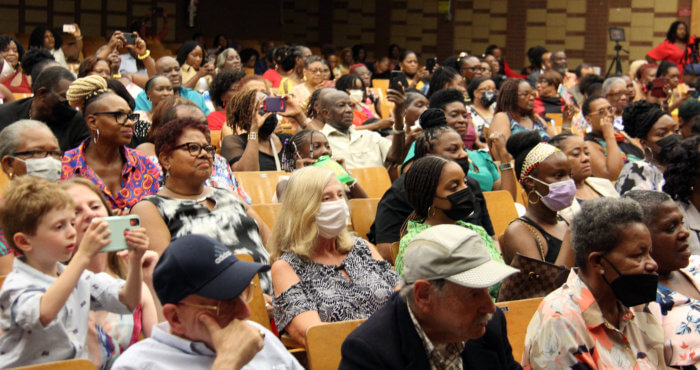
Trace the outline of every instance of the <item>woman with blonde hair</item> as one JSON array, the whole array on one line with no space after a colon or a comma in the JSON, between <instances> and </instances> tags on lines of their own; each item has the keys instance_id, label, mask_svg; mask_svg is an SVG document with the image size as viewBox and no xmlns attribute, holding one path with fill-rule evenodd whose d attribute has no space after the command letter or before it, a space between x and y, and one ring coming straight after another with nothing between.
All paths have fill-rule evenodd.
<instances>
[{"instance_id":1,"label":"woman with blonde hair","mask_svg":"<svg viewBox=\"0 0 700 370\"><path fill-rule=\"evenodd\" d=\"M309 327L321 323L366 318L370 316L388 300L399 283L399 277L391 268L390 264L382 259L376 249L361 238L352 235L347 231L348 207L342 186L330 170L320 167L310 166L294 171L287 186L283 203L269 243L273 262L271 271L274 291L274 313L277 329L286 332L298 342L304 344L306 331Z\"/></svg>"}]
</instances>

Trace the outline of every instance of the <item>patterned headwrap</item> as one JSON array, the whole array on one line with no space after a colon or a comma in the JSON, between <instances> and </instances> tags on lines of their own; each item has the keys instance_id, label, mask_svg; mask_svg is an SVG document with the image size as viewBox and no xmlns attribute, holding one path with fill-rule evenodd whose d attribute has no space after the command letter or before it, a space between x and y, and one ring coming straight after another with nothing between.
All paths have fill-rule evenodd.
<instances>
[{"instance_id":1,"label":"patterned headwrap","mask_svg":"<svg viewBox=\"0 0 700 370\"><path fill-rule=\"evenodd\" d=\"M556 147L547 143L541 142L536 145L526 156L522 166L521 173L520 182L522 186L525 179L534 169L538 167L540 163L546 159L554 153L561 151Z\"/></svg>"}]
</instances>

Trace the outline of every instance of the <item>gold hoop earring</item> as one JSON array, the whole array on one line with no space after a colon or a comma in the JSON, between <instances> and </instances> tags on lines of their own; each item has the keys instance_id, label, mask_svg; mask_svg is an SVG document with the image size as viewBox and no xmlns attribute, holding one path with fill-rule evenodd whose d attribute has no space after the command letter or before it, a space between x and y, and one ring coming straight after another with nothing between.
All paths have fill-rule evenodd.
<instances>
[{"instance_id":1,"label":"gold hoop earring","mask_svg":"<svg viewBox=\"0 0 700 370\"><path fill-rule=\"evenodd\" d=\"M528 193L528 203L532 205L536 204L540 201L541 197L536 193L534 189L533 189L529 192ZM536 195L536 201L533 202L531 199L531 195L534 194Z\"/></svg>"}]
</instances>

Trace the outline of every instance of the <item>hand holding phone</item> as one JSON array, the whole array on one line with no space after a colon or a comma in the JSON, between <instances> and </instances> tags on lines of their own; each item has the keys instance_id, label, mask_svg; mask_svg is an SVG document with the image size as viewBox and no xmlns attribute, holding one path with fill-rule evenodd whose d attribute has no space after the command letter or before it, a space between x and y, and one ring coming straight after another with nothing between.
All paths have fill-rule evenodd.
<instances>
[{"instance_id":1,"label":"hand holding phone","mask_svg":"<svg viewBox=\"0 0 700 370\"><path fill-rule=\"evenodd\" d=\"M137 215L125 215L123 216L113 216L101 218L103 220L107 221L108 225L108 229L111 233L111 241L109 244L102 248L100 252L112 252L127 249L133 249L128 246L125 235L125 231L130 230L134 230L140 227L140 217Z\"/></svg>"},{"instance_id":2,"label":"hand holding phone","mask_svg":"<svg viewBox=\"0 0 700 370\"><path fill-rule=\"evenodd\" d=\"M74 34L77 30L74 24L63 24L62 28L62 32L65 33Z\"/></svg>"},{"instance_id":3,"label":"hand holding phone","mask_svg":"<svg viewBox=\"0 0 700 370\"><path fill-rule=\"evenodd\" d=\"M405 80L405 76L404 76L402 71L391 71L391 78L389 86L389 89L396 90L400 90L399 83L400 81L403 86Z\"/></svg>"},{"instance_id":4,"label":"hand holding phone","mask_svg":"<svg viewBox=\"0 0 700 370\"><path fill-rule=\"evenodd\" d=\"M435 67L437 63L437 58L433 57L435 58L429 58L426 60L425 67L428 72L428 73L432 74Z\"/></svg>"},{"instance_id":5,"label":"hand holding phone","mask_svg":"<svg viewBox=\"0 0 700 370\"><path fill-rule=\"evenodd\" d=\"M286 109L286 100L282 97L269 97L264 100L263 107L263 112L284 112Z\"/></svg>"},{"instance_id":6,"label":"hand holding phone","mask_svg":"<svg viewBox=\"0 0 700 370\"><path fill-rule=\"evenodd\" d=\"M136 35L135 35L132 33L122 32L123 35L126 40L125 45L135 45Z\"/></svg>"}]
</instances>

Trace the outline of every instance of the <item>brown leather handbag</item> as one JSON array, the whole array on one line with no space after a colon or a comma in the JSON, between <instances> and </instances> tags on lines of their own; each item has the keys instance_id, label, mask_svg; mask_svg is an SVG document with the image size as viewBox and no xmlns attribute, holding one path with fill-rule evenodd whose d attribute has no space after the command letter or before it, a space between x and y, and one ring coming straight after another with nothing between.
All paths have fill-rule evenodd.
<instances>
[{"instance_id":1,"label":"brown leather handbag","mask_svg":"<svg viewBox=\"0 0 700 370\"><path fill-rule=\"evenodd\" d=\"M511 266L519 269L519 272L504 279L500 288L497 301L499 302L541 297L545 296L565 283L570 270L563 266L556 265L540 260L524 256L516 252L511 263Z\"/></svg>"}]
</instances>

